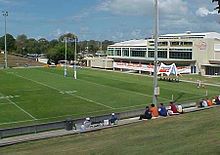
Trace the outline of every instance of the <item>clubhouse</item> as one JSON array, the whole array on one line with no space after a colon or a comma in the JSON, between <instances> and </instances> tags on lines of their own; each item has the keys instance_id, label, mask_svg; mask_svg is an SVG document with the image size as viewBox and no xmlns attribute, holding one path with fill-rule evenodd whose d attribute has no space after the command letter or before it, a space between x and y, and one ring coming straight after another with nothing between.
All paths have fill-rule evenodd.
<instances>
[{"instance_id":1,"label":"clubhouse","mask_svg":"<svg viewBox=\"0 0 220 155\"><path fill-rule=\"evenodd\" d=\"M200 74L205 75L220 75L220 34L215 32L197 33L192 33L188 31L186 33L176 34L167 34L159 36L158 47L158 63L170 64L175 63L180 73ZM154 55L154 38L147 38L149 39L132 40L116 43L112 45L108 46L108 58L113 60L113 69L122 70L134 70L139 72L143 72L152 73L153 69Z\"/></svg>"}]
</instances>

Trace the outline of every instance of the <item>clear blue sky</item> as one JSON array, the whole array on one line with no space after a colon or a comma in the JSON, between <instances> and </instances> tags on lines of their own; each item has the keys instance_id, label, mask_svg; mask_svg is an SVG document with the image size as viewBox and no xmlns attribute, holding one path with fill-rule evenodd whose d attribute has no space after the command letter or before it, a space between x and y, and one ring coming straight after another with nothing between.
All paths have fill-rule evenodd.
<instances>
[{"instance_id":1,"label":"clear blue sky","mask_svg":"<svg viewBox=\"0 0 220 155\"><path fill-rule=\"evenodd\" d=\"M46 38L50 40L58 37L64 33L69 32L77 34L81 40L91 40L89 39L102 40L107 39L117 41L133 39L138 39L148 37L153 33L153 4L154 0L0 0L0 10L5 10L9 11L8 22L8 33L12 34L15 37L20 34L26 34L29 38L32 37L38 39L42 37ZM220 20L219 16L213 9L217 4L211 3L211 0L160 0L160 34L171 33L181 33L186 31L199 32L204 32L213 31L220 32ZM4 36L4 19L1 15L0 22L0 36Z\"/></svg>"}]
</instances>

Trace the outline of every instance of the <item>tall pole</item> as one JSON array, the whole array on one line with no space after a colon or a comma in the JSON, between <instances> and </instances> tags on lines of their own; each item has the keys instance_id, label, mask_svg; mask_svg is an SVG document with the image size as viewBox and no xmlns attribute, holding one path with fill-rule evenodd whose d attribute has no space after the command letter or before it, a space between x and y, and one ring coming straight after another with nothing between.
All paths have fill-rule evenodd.
<instances>
[{"instance_id":1,"label":"tall pole","mask_svg":"<svg viewBox=\"0 0 220 155\"><path fill-rule=\"evenodd\" d=\"M77 41L77 37L73 38L75 39L75 44L74 57L74 79L77 79L76 64L76 52L77 48L76 47L77 43L76 45Z\"/></svg>"},{"instance_id":2,"label":"tall pole","mask_svg":"<svg viewBox=\"0 0 220 155\"><path fill-rule=\"evenodd\" d=\"M68 76L67 75L67 37L64 38L65 42L65 60L64 73L64 77Z\"/></svg>"},{"instance_id":3,"label":"tall pole","mask_svg":"<svg viewBox=\"0 0 220 155\"><path fill-rule=\"evenodd\" d=\"M153 86L154 84L153 97L153 104L157 105L157 97L159 94L159 90L157 78L157 67L158 51L158 41L159 25L159 17L158 4L158 0L154 0L155 2L155 25L154 44L155 48L154 57L154 78L153 82L154 80L153 84L154 82Z\"/></svg>"},{"instance_id":4,"label":"tall pole","mask_svg":"<svg viewBox=\"0 0 220 155\"><path fill-rule=\"evenodd\" d=\"M6 22L6 18L8 15L8 11L2 11L3 17L4 15L5 23L5 49L4 53L5 57L5 68L9 67L8 66L7 57L7 40L6 33L7 35L6 25L7 27Z\"/></svg>"}]
</instances>

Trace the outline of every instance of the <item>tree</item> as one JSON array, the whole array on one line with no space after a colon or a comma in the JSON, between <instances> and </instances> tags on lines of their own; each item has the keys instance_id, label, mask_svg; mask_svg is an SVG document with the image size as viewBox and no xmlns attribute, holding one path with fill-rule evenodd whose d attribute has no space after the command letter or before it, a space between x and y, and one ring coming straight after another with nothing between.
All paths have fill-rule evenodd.
<instances>
[{"instance_id":1,"label":"tree","mask_svg":"<svg viewBox=\"0 0 220 155\"><path fill-rule=\"evenodd\" d=\"M220 0L212 0L212 3L217 2L218 2L218 6L213 10L218 10L218 13L220 13Z\"/></svg>"},{"instance_id":2,"label":"tree","mask_svg":"<svg viewBox=\"0 0 220 155\"><path fill-rule=\"evenodd\" d=\"M49 43L45 38L41 38L38 40L39 52L39 53L44 54L42 53L46 53L49 47Z\"/></svg>"},{"instance_id":3,"label":"tree","mask_svg":"<svg viewBox=\"0 0 220 155\"><path fill-rule=\"evenodd\" d=\"M73 40L78 37L76 35L71 33L66 33L68 34L64 34L60 36L58 40L61 42L65 40L63 39L66 37L69 39Z\"/></svg>"},{"instance_id":4,"label":"tree","mask_svg":"<svg viewBox=\"0 0 220 155\"><path fill-rule=\"evenodd\" d=\"M7 46L7 50L9 53L14 51L16 47L15 45L15 41L14 37L10 34L6 34L6 40ZM5 46L5 36L2 36L0 39L0 49L3 50L4 50Z\"/></svg>"},{"instance_id":5,"label":"tree","mask_svg":"<svg viewBox=\"0 0 220 155\"><path fill-rule=\"evenodd\" d=\"M30 38L29 40L28 38L25 49L27 50L24 50L28 53L35 54L41 54L38 44L38 41L36 39L32 38Z\"/></svg>"},{"instance_id":6,"label":"tree","mask_svg":"<svg viewBox=\"0 0 220 155\"><path fill-rule=\"evenodd\" d=\"M21 55L26 55L27 54L26 50L27 44L27 40L28 40L26 35L22 34L23 35L18 35L16 39L16 53L23 54Z\"/></svg>"},{"instance_id":7,"label":"tree","mask_svg":"<svg viewBox=\"0 0 220 155\"><path fill-rule=\"evenodd\" d=\"M50 41L49 44L49 48L50 48L54 47L59 44L59 41L56 39L54 39Z\"/></svg>"},{"instance_id":8,"label":"tree","mask_svg":"<svg viewBox=\"0 0 220 155\"><path fill-rule=\"evenodd\" d=\"M65 55L64 57L65 50L64 46L63 46L60 44L59 44L54 47L49 49L47 53L46 54L47 58L50 60L51 60L56 64L57 64L59 60L64 60Z\"/></svg>"}]
</instances>

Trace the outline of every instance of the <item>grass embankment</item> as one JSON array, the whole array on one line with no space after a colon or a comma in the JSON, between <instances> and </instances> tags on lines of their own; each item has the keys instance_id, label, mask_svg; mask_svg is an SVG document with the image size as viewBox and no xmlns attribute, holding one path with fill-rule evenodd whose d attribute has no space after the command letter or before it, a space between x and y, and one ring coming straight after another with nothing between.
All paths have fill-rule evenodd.
<instances>
[{"instance_id":1,"label":"grass embankment","mask_svg":"<svg viewBox=\"0 0 220 155\"><path fill-rule=\"evenodd\" d=\"M73 155L88 154L96 154L117 155L127 154L125 155L134 154L155 154L172 155L176 154L181 155L191 154L200 155L220 155L220 123L219 121L220 117L219 113L220 107L214 108L197 112L185 114L179 116L171 117L164 119L151 120L125 126L118 127L95 132L63 137L20 144L3 148L0 149L0 154L26 155L30 154L34 155L45 154L62 155L75 154Z\"/></svg>"},{"instance_id":2,"label":"grass embankment","mask_svg":"<svg viewBox=\"0 0 220 155\"><path fill-rule=\"evenodd\" d=\"M8 57L8 67L23 67L28 65L29 66L43 66L44 64L37 62L36 61L31 59L18 56L12 55L9 54ZM0 53L0 68L1 66L3 67L5 63L4 58L4 54Z\"/></svg>"}]
</instances>

